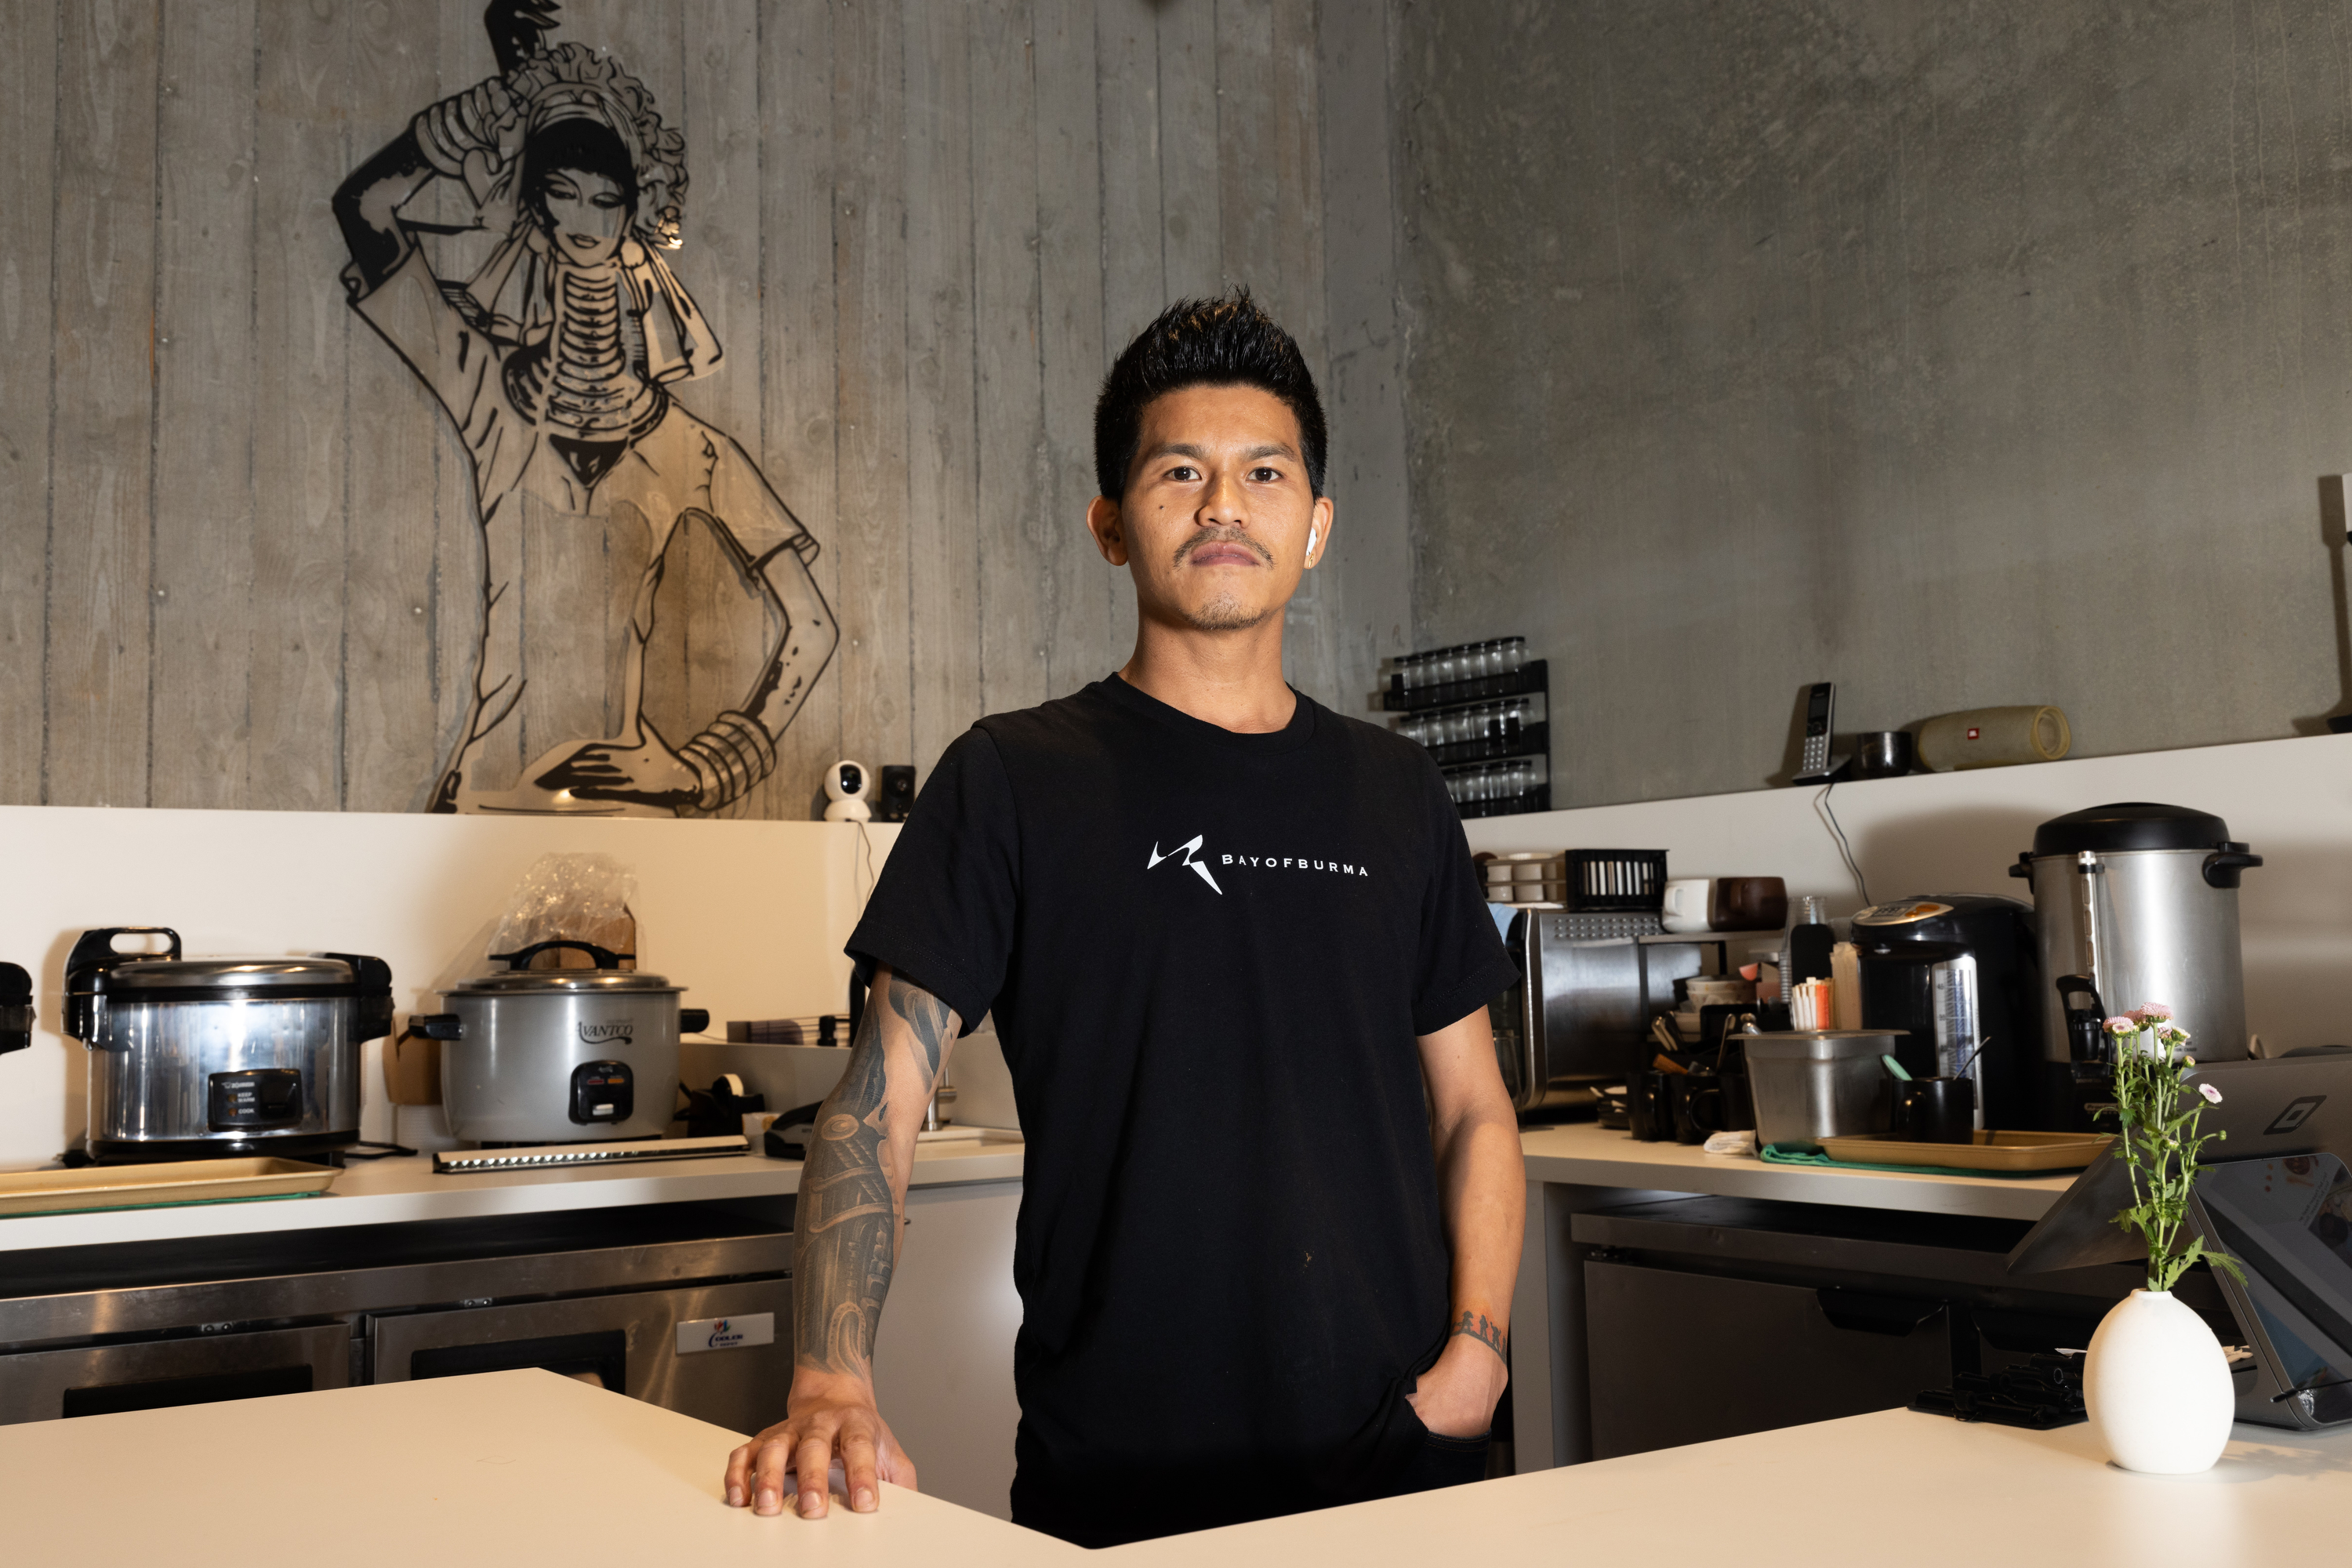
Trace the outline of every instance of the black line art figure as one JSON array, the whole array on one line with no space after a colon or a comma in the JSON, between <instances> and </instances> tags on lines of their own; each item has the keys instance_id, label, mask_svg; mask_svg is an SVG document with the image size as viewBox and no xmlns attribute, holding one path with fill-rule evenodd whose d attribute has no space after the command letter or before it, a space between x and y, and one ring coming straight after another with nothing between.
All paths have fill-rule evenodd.
<instances>
[{"instance_id":1,"label":"black line art figure","mask_svg":"<svg viewBox=\"0 0 2352 1568\"><path fill-rule=\"evenodd\" d=\"M740 797L775 767L776 742L831 658L840 632L810 570L819 546L735 440L686 411L670 389L720 365L720 344L661 254L677 247L687 176L683 137L663 123L649 91L614 59L574 42L548 46L554 4L494 0L486 16L500 73L431 107L345 180L333 203L352 258L342 276L352 305L439 400L467 450L483 542L482 634L468 712L438 762L428 810L655 816L716 809ZM667 645L690 629L698 641L692 673L663 710L680 743L656 729L647 668L660 607ZM712 563L688 623L661 587L684 556ZM468 241L488 257L459 281L450 259Z\"/></svg>"}]
</instances>

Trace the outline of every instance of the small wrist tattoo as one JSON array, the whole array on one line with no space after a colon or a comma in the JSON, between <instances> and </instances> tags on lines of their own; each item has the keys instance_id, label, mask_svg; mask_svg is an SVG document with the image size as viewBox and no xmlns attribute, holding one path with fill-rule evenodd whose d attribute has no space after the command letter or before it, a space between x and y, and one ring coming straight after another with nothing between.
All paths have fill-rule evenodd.
<instances>
[{"instance_id":1,"label":"small wrist tattoo","mask_svg":"<svg viewBox=\"0 0 2352 1568\"><path fill-rule=\"evenodd\" d=\"M1465 1310L1451 1328L1451 1335L1471 1337L1485 1345L1507 1362L1505 1330L1484 1314Z\"/></svg>"}]
</instances>

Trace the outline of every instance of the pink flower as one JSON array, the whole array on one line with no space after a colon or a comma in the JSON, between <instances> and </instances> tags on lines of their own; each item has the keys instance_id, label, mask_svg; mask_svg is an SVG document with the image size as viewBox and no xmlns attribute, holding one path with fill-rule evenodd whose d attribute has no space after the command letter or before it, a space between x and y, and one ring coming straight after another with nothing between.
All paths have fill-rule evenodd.
<instances>
[{"instance_id":1,"label":"pink flower","mask_svg":"<svg viewBox=\"0 0 2352 1568\"><path fill-rule=\"evenodd\" d=\"M2223 1097L2221 1091L2210 1083L2198 1085L2200 1094L2210 1103L2218 1104L2222 1102Z\"/></svg>"},{"instance_id":2,"label":"pink flower","mask_svg":"<svg viewBox=\"0 0 2352 1568\"><path fill-rule=\"evenodd\" d=\"M2115 1016L2105 1019L2103 1026L2104 1030L2113 1036L2123 1037L2136 1034L2140 1031L2141 1025L2136 1016Z\"/></svg>"},{"instance_id":3,"label":"pink flower","mask_svg":"<svg viewBox=\"0 0 2352 1568\"><path fill-rule=\"evenodd\" d=\"M2129 1016L2146 1026L2169 1021L2173 1016L2172 1009L2168 1005L2161 1004L2145 1004Z\"/></svg>"}]
</instances>

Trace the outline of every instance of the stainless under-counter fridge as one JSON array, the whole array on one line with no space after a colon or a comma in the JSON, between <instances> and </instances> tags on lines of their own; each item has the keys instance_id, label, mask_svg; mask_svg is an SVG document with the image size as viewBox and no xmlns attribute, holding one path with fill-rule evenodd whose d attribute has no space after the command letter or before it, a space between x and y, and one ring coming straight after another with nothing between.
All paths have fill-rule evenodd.
<instances>
[{"instance_id":1,"label":"stainless under-counter fridge","mask_svg":"<svg viewBox=\"0 0 2352 1568\"><path fill-rule=\"evenodd\" d=\"M1995 1373L2058 1350L2082 1350L2109 1308L2145 1280L2145 1270L2120 1265L2012 1275L2007 1254L2030 1226L2027 1221L1725 1197L1659 1198L1574 1215L1570 1247L1582 1288L1591 1458L1607 1458L1906 1405L1924 1394L1952 1389L1956 1373ZM2208 1278L2190 1275L2179 1290L2230 1343L2238 1337L2227 1307Z\"/></svg>"},{"instance_id":2,"label":"stainless under-counter fridge","mask_svg":"<svg viewBox=\"0 0 2352 1568\"><path fill-rule=\"evenodd\" d=\"M23 1422L522 1367L547 1367L737 1430L757 1430L784 1406L791 1368L790 1199L759 1218L700 1205L654 1205L488 1219L284 1232L13 1254L0 1280L0 1423Z\"/></svg>"}]
</instances>

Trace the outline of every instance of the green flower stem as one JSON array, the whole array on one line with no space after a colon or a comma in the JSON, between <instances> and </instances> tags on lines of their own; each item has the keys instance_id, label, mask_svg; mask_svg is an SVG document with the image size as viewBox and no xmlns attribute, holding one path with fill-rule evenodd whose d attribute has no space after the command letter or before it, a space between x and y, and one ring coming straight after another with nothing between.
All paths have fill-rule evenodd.
<instances>
[{"instance_id":1,"label":"green flower stem","mask_svg":"<svg viewBox=\"0 0 2352 1568\"><path fill-rule=\"evenodd\" d=\"M2179 1243L2188 1220L2188 1205L2204 1148L2227 1133L2200 1133L2201 1098L2187 1092L2187 1080L2194 1069L2193 1058L2176 1055L2161 1032L2114 1036L2114 1082L2121 1130L2114 1155L2126 1163L2133 1203L2115 1216L2116 1223L2141 1234L2148 1251L2147 1289L2156 1292L2168 1291L2200 1258L2242 1279L2235 1260L2206 1248L2202 1237Z\"/></svg>"}]
</instances>

